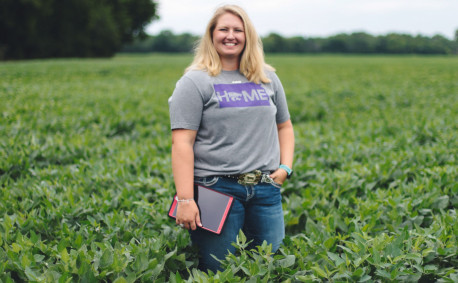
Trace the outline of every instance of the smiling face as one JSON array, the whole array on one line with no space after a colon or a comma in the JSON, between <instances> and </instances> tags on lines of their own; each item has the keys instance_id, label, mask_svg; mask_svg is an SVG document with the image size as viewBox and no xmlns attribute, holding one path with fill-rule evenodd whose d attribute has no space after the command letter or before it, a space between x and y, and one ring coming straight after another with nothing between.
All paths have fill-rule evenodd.
<instances>
[{"instance_id":1,"label":"smiling face","mask_svg":"<svg viewBox=\"0 0 458 283\"><path fill-rule=\"evenodd\" d=\"M231 13L225 13L218 18L215 28L213 31L213 44L222 61L223 60L230 59L240 59L241 54L244 49L246 40L245 35L244 26L242 20L237 16Z\"/></svg>"}]
</instances>

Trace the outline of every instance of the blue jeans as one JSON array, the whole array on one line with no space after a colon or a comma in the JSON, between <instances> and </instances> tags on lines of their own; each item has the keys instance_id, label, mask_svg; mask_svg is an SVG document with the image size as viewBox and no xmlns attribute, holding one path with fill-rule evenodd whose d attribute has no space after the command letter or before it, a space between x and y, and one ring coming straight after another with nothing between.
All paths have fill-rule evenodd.
<instances>
[{"instance_id":1,"label":"blue jeans","mask_svg":"<svg viewBox=\"0 0 458 283\"><path fill-rule=\"evenodd\" d=\"M215 256L219 259L224 259L228 252L235 253L235 248L230 244L235 241L240 229L242 229L248 240L253 240L251 247L262 244L265 239L268 244L272 244L272 252L276 252L282 243L285 235L285 230L282 206L281 201L280 184L260 183L256 185L241 185L235 180L222 177L212 177L202 178L196 177L195 182L226 194L234 196L234 201L232 207L222 231L220 235L214 234L202 229L190 230L191 239L193 244L199 248L199 269L205 271L209 269L214 272L221 270L219 262L214 259L211 255Z\"/></svg>"}]
</instances>

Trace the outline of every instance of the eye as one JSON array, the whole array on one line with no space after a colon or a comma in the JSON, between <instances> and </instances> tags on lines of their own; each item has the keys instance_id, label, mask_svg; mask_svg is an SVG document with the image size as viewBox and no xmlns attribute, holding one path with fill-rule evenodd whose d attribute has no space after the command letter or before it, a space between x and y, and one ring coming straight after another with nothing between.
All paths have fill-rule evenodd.
<instances>
[{"instance_id":1,"label":"eye","mask_svg":"<svg viewBox=\"0 0 458 283\"><path fill-rule=\"evenodd\" d=\"M229 29L225 28L220 28L219 31L227 31Z\"/></svg>"}]
</instances>

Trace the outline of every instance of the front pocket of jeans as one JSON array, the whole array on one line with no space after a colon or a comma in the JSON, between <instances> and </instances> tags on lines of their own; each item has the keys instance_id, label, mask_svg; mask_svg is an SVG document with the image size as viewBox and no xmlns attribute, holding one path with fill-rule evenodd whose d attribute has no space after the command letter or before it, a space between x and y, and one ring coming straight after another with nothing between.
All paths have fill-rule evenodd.
<instances>
[{"instance_id":1,"label":"front pocket of jeans","mask_svg":"<svg viewBox=\"0 0 458 283\"><path fill-rule=\"evenodd\" d=\"M269 177L267 177L269 180L268 184L269 183L273 186L279 189L283 188L282 187L282 185L274 181L274 179L267 175Z\"/></svg>"},{"instance_id":2,"label":"front pocket of jeans","mask_svg":"<svg viewBox=\"0 0 458 283\"><path fill-rule=\"evenodd\" d=\"M282 185L274 181L271 183L274 187L275 187L279 189L283 188L282 187Z\"/></svg>"},{"instance_id":3,"label":"front pocket of jeans","mask_svg":"<svg viewBox=\"0 0 458 283\"><path fill-rule=\"evenodd\" d=\"M211 186L217 183L219 179L220 178L215 176L213 177L195 178L195 182L204 186Z\"/></svg>"}]
</instances>

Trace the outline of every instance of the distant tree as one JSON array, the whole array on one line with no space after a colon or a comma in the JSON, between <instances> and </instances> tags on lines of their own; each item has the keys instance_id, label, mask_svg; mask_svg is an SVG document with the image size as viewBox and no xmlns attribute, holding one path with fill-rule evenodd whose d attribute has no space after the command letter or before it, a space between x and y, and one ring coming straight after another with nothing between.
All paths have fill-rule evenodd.
<instances>
[{"instance_id":1,"label":"distant tree","mask_svg":"<svg viewBox=\"0 0 458 283\"><path fill-rule=\"evenodd\" d=\"M306 48L304 52L311 53L315 53L322 52L322 47L325 41L325 39L321 38L306 38L305 41L305 46Z\"/></svg>"},{"instance_id":2,"label":"distant tree","mask_svg":"<svg viewBox=\"0 0 458 283\"><path fill-rule=\"evenodd\" d=\"M376 39L374 36L363 32L357 32L349 35L347 44L348 51L352 53L375 53Z\"/></svg>"},{"instance_id":3,"label":"distant tree","mask_svg":"<svg viewBox=\"0 0 458 283\"><path fill-rule=\"evenodd\" d=\"M153 38L152 50L156 52L176 52L174 44L175 36L172 31L168 30L162 30L158 35Z\"/></svg>"},{"instance_id":4,"label":"distant tree","mask_svg":"<svg viewBox=\"0 0 458 283\"><path fill-rule=\"evenodd\" d=\"M456 29L455 32L455 38L454 38L455 40L453 46L454 54L458 54L458 29Z\"/></svg>"},{"instance_id":5,"label":"distant tree","mask_svg":"<svg viewBox=\"0 0 458 283\"><path fill-rule=\"evenodd\" d=\"M145 37L144 29L149 22L157 17L156 2L149 0L42 0L38 1L24 0L0 0L0 59L20 59L54 57L78 57L111 56L125 44L131 42L136 38Z\"/></svg>"},{"instance_id":6,"label":"distant tree","mask_svg":"<svg viewBox=\"0 0 458 283\"><path fill-rule=\"evenodd\" d=\"M337 34L339 35L332 36L328 38L325 42L323 46L323 50L324 52L328 52L335 53L333 52L343 53L348 52L348 44L349 40L348 39L348 35L344 34Z\"/></svg>"},{"instance_id":7,"label":"distant tree","mask_svg":"<svg viewBox=\"0 0 458 283\"><path fill-rule=\"evenodd\" d=\"M265 52L279 53L282 52L291 52L289 49L285 40L282 36L276 33L270 33L268 36L263 38L263 43Z\"/></svg>"},{"instance_id":8,"label":"distant tree","mask_svg":"<svg viewBox=\"0 0 458 283\"><path fill-rule=\"evenodd\" d=\"M300 36L296 36L287 39L288 44L286 45L288 46L290 50L288 51L295 53L302 53L306 51L307 49L307 42L305 38Z\"/></svg>"},{"instance_id":9,"label":"distant tree","mask_svg":"<svg viewBox=\"0 0 458 283\"><path fill-rule=\"evenodd\" d=\"M376 50L380 53L410 53L407 46L406 35L391 33L380 37L376 47Z\"/></svg>"},{"instance_id":10,"label":"distant tree","mask_svg":"<svg viewBox=\"0 0 458 283\"><path fill-rule=\"evenodd\" d=\"M177 35L175 40L176 48L177 52L192 52L195 47L199 39L200 38L189 33L182 33L184 34Z\"/></svg>"},{"instance_id":11,"label":"distant tree","mask_svg":"<svg viewBox=\"0 0 458 283\"><path fill-rule=\"evenodd\" d=\"M124 52L168 52L172 53L181 52L181 53L194 51L193 50L199 38L198 36L193 35L189 33L183 33L176 36L171 30L162 30L158 35L152 36L148 36L143 40L136 39L133 43L124 45L121 51Z\"/></svg>"},{"instance_id":12,"label":"distant tree","mask_svg":"<svg viewBox=\"0 0 458 283\"><path fill-rule=\"evenodd\" d=\"M137 38L132 42L124 45L120 51L120 52L137 53L141 53L152 52L153 38L152 36L145 36L147 37L143 39Z\"/></svg>"},{"instance_id":13,"label":"distant tree","mask_svg":"<svg viewBox=\"0 0 458 283\"><path fill-rule=\"evenodd\" d=\"M436 35L431 38L432 39L431 43L433 48L432 47L433 52L431 53L440 54L453 54L455 49L454 46L453 42L441 35Z\"/></svg>"}]
</instances>

